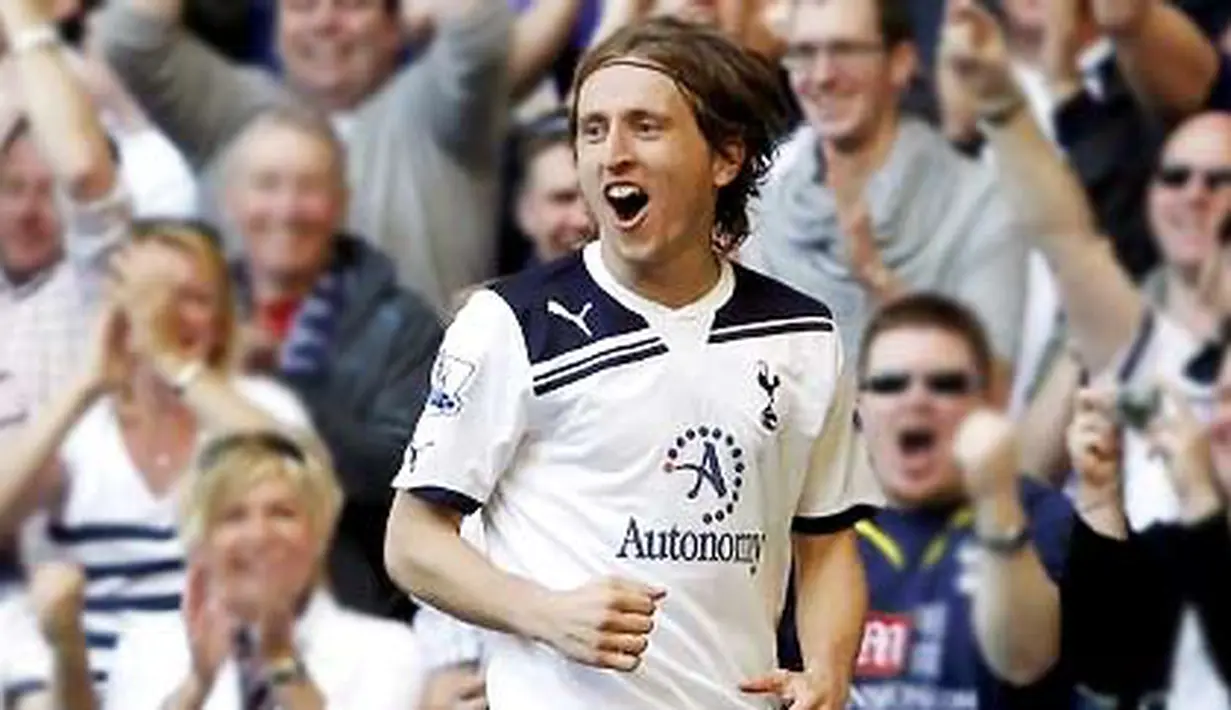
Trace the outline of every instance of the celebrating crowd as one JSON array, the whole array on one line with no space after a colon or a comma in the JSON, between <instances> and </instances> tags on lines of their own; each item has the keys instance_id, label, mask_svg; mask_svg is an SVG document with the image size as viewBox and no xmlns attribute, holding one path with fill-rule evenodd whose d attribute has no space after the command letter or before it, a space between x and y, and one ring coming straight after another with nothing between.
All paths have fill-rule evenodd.
<instances>
[{"instance_id":1,"label":"celebrating crowd","mask_svg":"<svg viewBox=\"0 0 1231 710\"><path fill-rule=\"evenodd\" d=\"M1231 4L1216 0L69 0L0 0L0 710L485 710L560 709L1231 710L1231 37Z\"/></svg>"}]
</instances>

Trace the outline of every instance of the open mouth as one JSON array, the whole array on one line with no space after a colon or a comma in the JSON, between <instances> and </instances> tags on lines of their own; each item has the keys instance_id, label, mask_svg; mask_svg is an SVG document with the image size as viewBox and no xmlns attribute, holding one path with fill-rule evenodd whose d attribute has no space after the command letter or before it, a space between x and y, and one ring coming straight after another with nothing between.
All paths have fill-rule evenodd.
<instances>
[{"instance_id":1,"label":"open mouth","mask_svg":"<svg viewBox=\"0 0 1231 710\"><path fill-rule=\"evenodd\" d=\"M649 195L639 186L628 183L613 183L605 188L604 195L608 203L612 208L621 226L628 227L635 225L644 214L649 202Z\"/></svg>"},{"instance_id":2,"label":"open mouth","mask_svg":"<svg viewBox=\"0 0 1231 710\"><path fill-rule=\"evenodd\" d=\"M924 428L914 428L903 430L899 435L899 446L903 455L908 456L930 453L936 445L936 435L933 430Z\"/></svg>"}]
</instances>

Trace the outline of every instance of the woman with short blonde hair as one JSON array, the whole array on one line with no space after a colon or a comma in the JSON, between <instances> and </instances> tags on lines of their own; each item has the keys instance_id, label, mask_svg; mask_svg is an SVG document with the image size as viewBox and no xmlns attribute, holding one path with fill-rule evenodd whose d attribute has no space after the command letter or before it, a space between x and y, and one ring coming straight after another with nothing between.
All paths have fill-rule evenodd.
<instances>
[{"instance_id":1,"label":"woman with short blonde hair","mask_svg":"<svg viewBox=\"0 0 1231 710\"><path fill-rule=\"evenodd\" d=\"M194 710L203 707L221 710L276 707L286 710L316 710L324 707L405 710L417 708L424 674L412 631L401 624L341 609L325 588L323 568L342 501L341 490L329 462L289 437L273 432L248 432L221 437L205 446L181 497L181 532L191 559L181 617L150 617L126 628L103 706L118 709Z\"/></svg>"}]
</instances>

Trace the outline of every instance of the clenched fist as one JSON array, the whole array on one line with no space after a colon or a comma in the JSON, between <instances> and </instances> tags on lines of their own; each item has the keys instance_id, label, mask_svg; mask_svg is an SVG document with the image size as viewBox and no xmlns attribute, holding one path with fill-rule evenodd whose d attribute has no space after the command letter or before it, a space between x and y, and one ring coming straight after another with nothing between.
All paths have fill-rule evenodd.
<instances>
[{"instance_id":1,"label":"clenched fist","mask_svg":"<svg viewBox=\"0 0 1231 710\"><path fill-rule=\"evenodd\" d=\"M631 672L638 666L649 642L649 635L654 625L653 618L666 592L637 582L614 578L608 578L590 583L571 591L553 593L545 604L546 621L541 639L569 658L585 665Z\"/></svg>"},{"instance_id":2,"label":"clenched fist","mask_svg":"<svg viewBox=\"0 0 1231 710\"><path fill-rule=\"evenodd\" d=\"M962 470L968 494L973 499L1013 490L1017 474L1019 449L1016 429L1012 420L1001 414L986 409L975 411L968 415L959 428L954 439L954 456Z\"/></svg>"}]
</instances>

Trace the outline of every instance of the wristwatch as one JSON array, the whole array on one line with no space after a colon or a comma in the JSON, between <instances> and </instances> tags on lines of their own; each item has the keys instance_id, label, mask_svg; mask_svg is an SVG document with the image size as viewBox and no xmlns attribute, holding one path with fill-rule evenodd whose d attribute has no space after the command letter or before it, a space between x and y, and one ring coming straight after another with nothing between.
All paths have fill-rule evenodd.
<instances>
[{"instance_id":1,"label":"wristwatch","mask_svg":"<svg viewBox=\"0 0 1231 710\"><path fill-rule=\"evenodd\" d=\"M1003 555L1011 555L1025 547L1031 539L1029 527L1024 523L1016 529L1003 533L991 534L976 532L976 542L982 547L990 552Z\"/></svg>"},{"instance_id":2,"label":"wristwatch","mask_svg":"<svg viewBox=\"0 0 1231 710\"><path fill-rule=\"evenodd\" d=\"M294 655L268 662L264 665L264 679L271 688L275 688L302 683L307 679L307 671L302 661Z\"/></svg>"}]
</instances>

